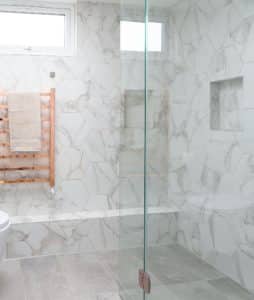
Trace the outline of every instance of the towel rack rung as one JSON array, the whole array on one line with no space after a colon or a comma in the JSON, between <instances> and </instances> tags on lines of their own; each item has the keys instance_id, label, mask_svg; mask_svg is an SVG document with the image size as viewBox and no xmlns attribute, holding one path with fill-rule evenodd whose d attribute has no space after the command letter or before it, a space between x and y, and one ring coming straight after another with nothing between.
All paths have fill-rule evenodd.
<instances>
[{"instance_id":1,"label":"towel rack rung","mask_svg":"<svg viewBox=\"0 0 254 300\"><path fill-rule=\"evenodd\" d=\"M8 104L2 103L0 105L0 109L2 109L7 110L8 108ZM46 104L41 104L41 107L44 109L50 109L50 105Z\"/></svg>"},{"instance_id":2,"label":"towel rack rung","mask_svg":"<svg viewBox=\"0 0 254 300\"><path fill-rule=\"evenodd\" d=\"M9 134L9 130L7 129L0 129L0 134ZM46 127L47 128L42 129L42 133L44 134L48 134L50 131L50 129Z\"/></svg>"},{"instance_id":3,"label":"towel rack rung","mask_svg":"<svg viewBox=\"0 0 254 300\"><path fill-rule=\"evenodd\" d=\"M8 122L9 120L9 118L7 117L0 117L0 122ZM44 122L50 122L50 119L48 118L42 118L41 121Z\"/></svg>"},{"instance_id":4,"label":"towel rack rung","mask_svg":"<svg viewBox=\"0 0 254 300\"><path fill-rule=\"evenodd\" d=\"M51 91L49 92L44 92L40 93L40 96L43 97L50 97L51 95ZM2 92L0 90L0 97L5 97L9 94L10 94L12 93Z\"/></svg>"},{"instance_id":5,"label":"towel rack rung","mask_svg":"<svg viewBox=\"0 0 254 300\"><path fill-rule=\"evenodd\" d=\"M47 178L19 178L21 179L9 180L0 180L0 184L9 184L26 183L44 183L49 182L49 179Z\"/></svg>"},{"instance_id":6,"label":"towel rack rung","mask_svg":"<svg viewBox=\"0 0 254 300\"><path fill-rule=\"evenodd\" d=\"M10 143L8 142L0 142L0 147L10 147ZM47 140L46 141L43 137L42 148L44 146L48 146L50 142Z\"/></svg>"},{"instance_id":7,"label":"towel rack rung","mask_svg":"<svg viewBox=\"0 0 254 300\"><path fill-rule=\"evenodd\" d=\"M43 170L47 170L50 168L47 166L32 166L30 167L18 167L4 168L0 168L0 172L15 171L19 171L34 170L32 171L39 170L37 171Z\"/></svg>"},{"instance_id":8,"label":"towel rack rung","mask_svg":"<svg viewBox=\"0 0 254 300\"><path fill-rule=\"evenodd\" d=\"M32 159L37 158L46 158L48 157L48 153L38 153L34 154L18 154L4 155L0 155L0 159L21 159L34 158Z\"/></svg>"}]
</instances>

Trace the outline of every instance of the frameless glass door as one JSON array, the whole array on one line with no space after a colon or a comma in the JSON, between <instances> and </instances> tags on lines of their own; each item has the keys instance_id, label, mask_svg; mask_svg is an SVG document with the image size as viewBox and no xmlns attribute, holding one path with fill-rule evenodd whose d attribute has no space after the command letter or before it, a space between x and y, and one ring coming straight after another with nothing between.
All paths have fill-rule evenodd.
<instances>
[{"instance_id":1,"label":"frameless glass door","mask_svg":"<svg viewBox=\"0 0 254 300\"><path fill-rule=\"evenodd\" d=\"M138 271L144 269L144 201L145 194L144 189L145 171L144 173L145 145L145 62L144 58L145 52L145 37L144 0L138 0L130 2L123 0L121 3L120 24L121 48L121 93L122 97L121 124L120 171L120 221L119 228L120 236L119 267L120 271L119 275L120 295L123 300L139 300L143 299L143 291L138 284Z\"/></svg>"},{"instance_id":2,"label":"frameless glass door","mask_svg":"<svg viewBox=\"0 0 254 300\"><path fill-rule=\"evenodd\" d=\"M158 5L158 1L150 1L147 2L147 42L146 65L146 153L146 170L145 225L145 268L150 277L151 285L151 292L145 294L145 299L156 299L165 300L172 299L170 289L166 289L166 285L162 280L163 273L166 269L168 277L173 270L168 269L168 262L163 260L163 254L167 252L167 248L175 238L176 218L174 212L171 207L170 199L168 193L169 152L169 147L170 85L170 72L171 68L169 60L169 54L170 44L168 3Z\"/></svg>"}]
</instances>

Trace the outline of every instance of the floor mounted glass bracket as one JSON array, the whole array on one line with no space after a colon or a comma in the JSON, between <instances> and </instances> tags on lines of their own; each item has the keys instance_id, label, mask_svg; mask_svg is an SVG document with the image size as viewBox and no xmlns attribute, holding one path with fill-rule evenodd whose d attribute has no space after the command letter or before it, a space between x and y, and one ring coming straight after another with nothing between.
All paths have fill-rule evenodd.
<instances>
[{"instance_id":1,"label":"floor mounted glass bracket","mask_svg":"<svg viewBox=\"0 0 254 300\"><path fill-rule=\"evenodd\" d=\"M139 285L141 289L143 289L146 294L150 294L151 290L151 282L150 275L148 273L143 270L139 270Z\"/></svg>"}]
</instances>

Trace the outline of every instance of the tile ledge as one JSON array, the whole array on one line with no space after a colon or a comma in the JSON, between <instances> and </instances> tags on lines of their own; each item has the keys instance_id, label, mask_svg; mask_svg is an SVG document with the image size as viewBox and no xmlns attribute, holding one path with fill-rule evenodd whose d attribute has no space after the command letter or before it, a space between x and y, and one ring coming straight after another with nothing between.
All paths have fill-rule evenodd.
<instances>
[{"instance_id":1,"label":"tile ledge","mask_svg":"<svg viewBox=\"0 0 254 300\"><path fill-rule=\"evenodd\" d=\"M144 215L144 208L129 208L127 209L123 209L92 211L86 211L74 213L67 213L52 215L25 216L15 216L11 217L11 224L37 223L49 222L66 221L81 221L91 219L99 219L116 217L135 216ZM148 210L148 214L164 214L177 213L179 210L173 207L149 207Z\"/></svg>"}]
</instances>

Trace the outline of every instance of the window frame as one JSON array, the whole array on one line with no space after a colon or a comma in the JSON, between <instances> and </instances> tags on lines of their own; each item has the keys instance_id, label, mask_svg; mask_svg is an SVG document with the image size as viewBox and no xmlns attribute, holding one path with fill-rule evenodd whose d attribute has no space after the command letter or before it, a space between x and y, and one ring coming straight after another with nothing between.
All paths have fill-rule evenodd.
<instances>
[{"instance_id":1,"label":"window frame","mask_svg":"<svg viewBox=\"0 0 254 300\"><path fill-rule=\"evenodd\" d=\"M23 3L16 5L12 2L8 1L0 4L0 12L13 13L41 14L50 15L60 15L65 16L65 26L64 30L65 40L65 44L63 48L55 47L31 47L30 45L22 46L0 46L0 54L15 55L39 55L46 56L44 55L55 56L71 56L75 54L76 46L76 4L63 4L59 3L50 4L52 3L33 2L25 1L23 5Z\"/></svg>"},{"instance_id":2,"label":"window frame","mask_svg":"<svg viewBox=\"0 0 254 300\"><path fill-rule=\"evenodd\" d=\"M161 25L161 35L162 33L161 40L161 52L151 51L147 51L150 60L155 61L159 61L163 59L167 59L169 52L169 46L167 41L168 31L168 26L167 19L163 17L163 18L151 15L149 21L149 22L156 23L160 23ZM146 52L134 51L122 50L120 49L121 54L123 58L124 59L129 60L136 59L140 60L144 60L144 53ZM135 22L139 22L144 23L144 18L140 17L141 16L127 17L123 16L120 21Z\"/></svg>"}]
</instances>

